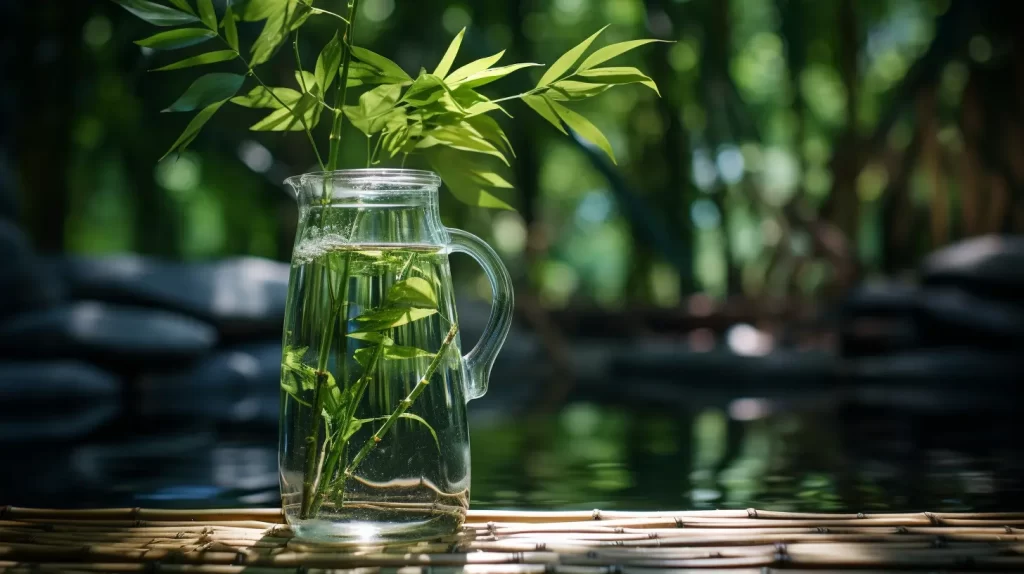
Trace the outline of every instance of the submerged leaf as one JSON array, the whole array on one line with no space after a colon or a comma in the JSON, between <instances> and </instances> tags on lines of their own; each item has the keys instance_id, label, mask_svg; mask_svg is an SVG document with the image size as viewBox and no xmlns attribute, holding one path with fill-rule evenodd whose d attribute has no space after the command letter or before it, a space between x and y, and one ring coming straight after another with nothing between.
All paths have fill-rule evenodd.
<instances>
[{"instance_id":1,"label":"submerged leaf","mask_svg":"<svg viewBox=\"0 0 1024 574\"><path fill-rule=\"evenodd\" d=\"M183 132L161 159L176 151L183 151L197 136L202 128L227 100L214 103L204 108L192 119Z\"/></svg>"},{"instance_id":2,"label":"submerged leaf","mask_svg":"<svg viewBox=\"0 0 1024 574\"><path fill-rule=\"evenodd\" d=\"M419 348L407 346L391 345L387 345L383 348L382 357L388 360L400 360L422 358L432 358L434 354ZM375 347L365 347L356 350L353 355L354 359L362 366L366 368L372 359L373 354L378 349Z\"/></svg>"},{"instance_id":3,"label":"submerged leaf","mask_svg":"<svg viewBox=\"0 0 1024 574\"><path fill-rule=\"evenodd\" d=\"M538 83L536 87L541 87L546 86L558 79L574 65L593 42L609 26L606 26L567 52L562 56L547 70Z\"/></svg>"},{"instance_id":4,"label":"submerged leaf","mask_svg":"<svg viewBox=\"0 0 1024 574\"><path fill-rule=\"evenodd\" d=\"M450 44L445 54L433 73L433 75L443 79L448 75L456 58L466 32L465 26L456 36Z\"/></svg>"},{"instance_id":5,"label":"submerged leaf","mask_svg":"<svg viewBox=\"0 0 1024 574\"><path fill-rule=\"evenodd\" d=\"M160 50L169 50L182 48L198 44L206 41L216 36L215 32L209 30L198 28L182 28L159 33L144 39L134 42L140 46Z\"/></svg>"},{"instance_id":6,"label":"submerged leaf","mask_svg":"<svg viewBox=\"0 0 1024 574\"><path fill-rule=\"evenodd\" d=\"M617 163L611 145L601 131L593 124L583 116L564 106L554 101L548 101L548 102L561 119L574 131L587 140L596 145L607 154L613 163Z\"/></svg>"},{"instance_id":7,"label":"submerged leaf","mask_svg":"<svg viewBox=\"0 0 1024 574\"><path fill-rule=\"evenodd\" d=\"M202 108L213 103L228 99L235 95L245 81L244 76L227 73L210 73L195 80L182 96L181 96L163 112L187 112Z\"/></svg>"},{"instance_id":8,"label":"submerged leaf","mask_svg":"<svg viewBox=\"0 0 1024 574\"><path fill-rule=\"evenodd\" d=\"M146 0L113 0L118 4L139 18L151 24L158 26L173 26L193 23L200 20L191 13L165 6Z\"/></svg>"},{"instance_id":9,"label":"submerged leaf","mask_svg":"<svg viewBox=\"0 0 1024 574\"><path fill-rule=\"evenodd\" d=\"M668 41L653 39L642 39L622 42L609 45L597 50L587 57L577 69L577 73L590 69L622 54L634 49L651 43Z\"/></svg>"},{"instance_id":10,"label":"submerged leaf","mask_svg":"<svg viewBox=\"0 0 1024 574\"><path fill-rule=\"evenodd\" d=\"M235 59L238 55L232 50L222 50L198 55L169 65L154 69L153 71L167 71L223 62Z\"/></svg>"},{"instance_id":11,"label":"submerged leaf","mask_svg":"<svg viewBox=\"0 0 1024 574\"><path fill-rule=\"evenodd\" d=\"M430 424L421 416L406 412L399 414L399 418L415 421L425 426L432 436L435 442L435 446L440 450L440 444L436 432ZM347 440L365 424L373 422L380 422L388 420L389 416L378 417L363 419L357 419L353 418L349 426L351 430L352 426L356 429L345 435L343 440Z\"/></svg>"},{"instance_id":12,"label":"submerged leaf","mask_svg":"<svg viewBox=\"0 0 1024 574\"><path fill-rule=\"evenodd\" d=\"M387 301L389 305L430 308L438 305L437 296L431 284L423 278L413 277L396 283L388 290Z\"/></svg>"},{"instance_id":13,"label":"submerged leaf","mask_svg":"<svg viewBox=\"0 0 1024 574\"><path fill-rule=\"evenodd\" d=\"M394 340L380 333L368 332L364 332L360 333L351 333L347 335L350 338L363 341L377 343L383 343L385 346L394 344Z\"/></svg>"},{"instance_id":14,"label":"submerged leaf","mask_svg":"<svg viewBox=\"0 0 1024 574\"><path fill-rule=\"evenodd\" d=\"M354 332L374 332L401 326L433 315L437 313L437 309L407 308L385 307L369 311L356 318L357 328Z\"/></svg>"}]
</instances>

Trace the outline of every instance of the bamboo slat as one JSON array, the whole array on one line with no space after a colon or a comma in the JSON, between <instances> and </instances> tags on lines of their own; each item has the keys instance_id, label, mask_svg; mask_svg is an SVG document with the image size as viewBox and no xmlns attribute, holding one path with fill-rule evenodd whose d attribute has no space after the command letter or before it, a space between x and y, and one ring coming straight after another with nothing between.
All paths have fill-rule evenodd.
<instances>
[{"instance_id":1,"label":"bamboo slat","mask_svg":"<svg viewBox=\"0 0 1024 574\"><path fill-rule=\"evenodd\" d=\"M846 570L890 572L937 568L945 572L1024 570L1024 513L972 514L930 513L886 514L814 514L755 511L565 512L470 511L462 531L446 538L397 544L313 541L296 537L278 509L182 511L133 508L68 511L0 506L0 573L33 572L173 572L204 574L315 572L483 573L531 574L552 573L583 574L684 572L722 569L737 573L768 573L796 569L806 572Z\"/></svg>"}]
</instances>

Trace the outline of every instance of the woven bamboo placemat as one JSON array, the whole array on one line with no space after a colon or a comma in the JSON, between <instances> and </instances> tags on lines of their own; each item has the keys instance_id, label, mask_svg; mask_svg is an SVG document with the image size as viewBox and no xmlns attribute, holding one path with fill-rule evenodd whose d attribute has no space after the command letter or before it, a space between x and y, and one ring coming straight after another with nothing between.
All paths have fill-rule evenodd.
<instances>
[{"instance_id":1,"label":"woven bamboo placemat","mask_svg":"<svg viewBox=\"0 0 1024 574\"><path fill-rule=\"evenodd\" d=\"M917 569L960 571L1024 569L1024 513L978 514L923 513L903 514L805 514L756 511L560 512L471 511L463 530L450 538L397 545L315 544L295 537L278 509L181 511L140 509L56 510L4 507L0 509L0 572L183 572L207 574L354 571L365 572L494 572L516 574L559 572L586 574L718 568L738 572L762 573L792 569L895 571Z\"/></svg>"}]
</instances>

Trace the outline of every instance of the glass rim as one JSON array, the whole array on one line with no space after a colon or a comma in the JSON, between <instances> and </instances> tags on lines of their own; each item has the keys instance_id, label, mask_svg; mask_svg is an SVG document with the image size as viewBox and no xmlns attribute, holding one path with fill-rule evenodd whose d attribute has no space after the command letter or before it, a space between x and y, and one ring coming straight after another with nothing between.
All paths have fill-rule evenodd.
<instances>
[{"instance_id":1,"label":"glass rim","mask_svg":"<svg viewBox=\"0 0 1024 574\"><path fill-rule=\"evenodd\" d=\"M329 181L342 190L369 192L379 191L383 192L408 191L435 191L441 186L441 179L436 173L424 170L397 168L359 168L328 171L311 172L285 178L284 183L292 187L298 192L309 183Z\"/></svg>"}]
</instances>

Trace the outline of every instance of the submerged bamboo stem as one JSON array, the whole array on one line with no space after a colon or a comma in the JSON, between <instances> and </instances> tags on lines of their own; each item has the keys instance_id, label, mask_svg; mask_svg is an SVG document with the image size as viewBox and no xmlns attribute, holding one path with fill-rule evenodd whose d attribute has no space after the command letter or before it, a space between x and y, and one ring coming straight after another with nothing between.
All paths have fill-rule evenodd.
<instances>
[{"instance_id":1,"label":"submerged bamboo stem","mask_svg":"<svg viewBox=\"0 0 1024 574\"><path fill-rule=\"evenodd\" d=\"M423 376L407 397L401 401L395 410L382 425L363 446L344 470L344 477L351 477L365 458L378 445L401 416L408 410L429 384L430 380L445 357L458 331L458 324L453 324Z\"/></svg>"}]
</instances>

